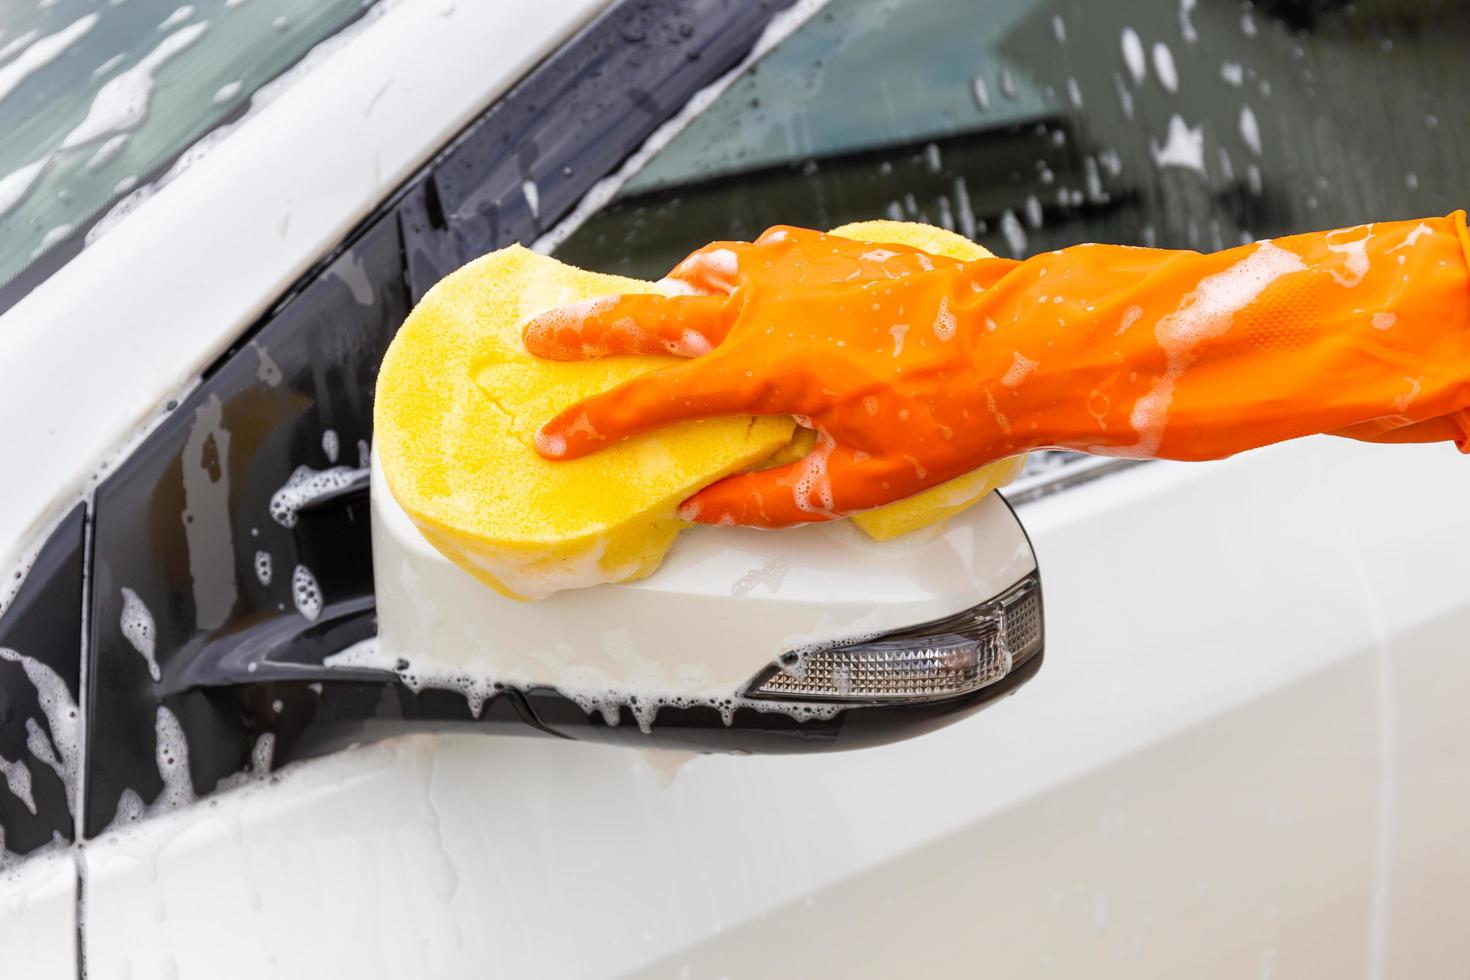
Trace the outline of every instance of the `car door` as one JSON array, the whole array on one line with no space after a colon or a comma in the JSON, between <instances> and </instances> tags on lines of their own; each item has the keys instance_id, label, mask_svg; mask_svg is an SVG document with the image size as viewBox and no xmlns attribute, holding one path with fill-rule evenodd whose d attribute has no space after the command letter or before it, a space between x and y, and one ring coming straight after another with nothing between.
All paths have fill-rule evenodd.
<instances>
[{"instance_id":1,"label":"car door","mask_svg":"<svg viewBox=\"0 0 1470 980\"><path fill-rule=\"evenodd\" d=\"M1009 494L1032 538L1047 583L1048 664L1031 686L985 714L921 739L849 754L777 757L688 756L460 731L365 744L247 780L194 805L119 824L109 804L77 854L80 878L26 861L26 874L84 896L82 943L88 974L544 976L804 976L991 973L1004 976L1442 975L1465 961L1464 941L1445 919L1470 871L1457 837L1470 805L1466 737L1456 719L1470 625L1470 516L1463 505L1463 462L1447 447L1382 447L1315 438L1212 464L1122 464L1040 453ZM1109 5L830 0L767 11L743 26L761 47L702 90L673 70L647 89L608 69L591 83L641 109L652 140L627 140L625 116L586 101L580 128L473 128L392 206L409 298L472 254L518 238L585 266L654 277L703 240L748 236L777 221L825 227L876 214L948 225L1007 255L1092 239L1209 248L1298 229L1449 210L1463 199L1465 178L1449 163L1464 99L1451 70L1468 22L1456 5L1203 5L1145 0ZM656 41L696 65L685 40L719 25L717 5L670 5L648 14L621 3L592 25L651 65ZM142 763L164 773L159 747L193 748L196 785L208 737L149 730ZM395 252L364 233L333 261L371 270ZM300 323L328 321L334 301L309 300ZM555 94L526 113L551 117L572 95ZM496 140L521 149L499 168Z\"/></svg>"}]
</instances>

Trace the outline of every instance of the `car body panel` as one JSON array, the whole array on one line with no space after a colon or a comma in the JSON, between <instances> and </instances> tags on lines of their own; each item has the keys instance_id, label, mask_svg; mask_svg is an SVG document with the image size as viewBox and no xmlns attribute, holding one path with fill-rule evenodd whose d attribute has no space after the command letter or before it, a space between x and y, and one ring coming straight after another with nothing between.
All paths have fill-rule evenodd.
<instances>
[{"instance_id":1,"label":"car body panel","mask_svg":"<svg viewBox=\"0 0 1470 980\"><path fill-rule=\"evenodd\" d=\"M218 795L206 811L147 822L90 843L88 962L148 968L153 956L250 975L285 953L294 967L390 976L403 964L433 976L950 975L982 969L1006 976L1438 975L1467 958L1466 938L1446 922L1470 868L1458 831L1470 816L1470 734L1447 707L1470 680L1462 638L1470 634L1470 510L1442 488L1462 478L1463 460L1447 446L1374 447L1321 437L1207 465L1148 464L1020 508L1048 578L1049 664L1021 696L925 738L855 753L801 757L680 757L553 740L412 737L301 765L272 778L273 786ZM1404 561L1440 572L1409 578Z\"/></svg>"},{"instance_id":2,"label":"car body panel","mask_svg":"<svg viewBox=\"0 0 1470 980\"><path fill-rule=\"evenodd\" d=\"M77 866L72 852L56 850L0 870L0 974L9 977L23 976L29 980L65 980L78 976Z\"/></svg>"},{"instance_id":3,"label":"car body panel","mask_svg":"<svg viewBox=\"0 0 1470 980\"><path fill-rule=\"evenodd\" d=\"M19 551L104 474L100 467L128 452L166 399L187 389L212 361L309 268L335 247L358 222L543 54L603 6L607 0L544 0L530 18L496 4L396 4L353 25L349 43L339 43L298 83L227 135L228 152L206 153L9 310L0 329L0 419L46 418L43 425L7 427L6 467L26 478L0 480L0 568L12 564ZM381 70L411 52L430 52L435 56L414 59L415 69L384 76Z\"/></svg>"}]
</instances>

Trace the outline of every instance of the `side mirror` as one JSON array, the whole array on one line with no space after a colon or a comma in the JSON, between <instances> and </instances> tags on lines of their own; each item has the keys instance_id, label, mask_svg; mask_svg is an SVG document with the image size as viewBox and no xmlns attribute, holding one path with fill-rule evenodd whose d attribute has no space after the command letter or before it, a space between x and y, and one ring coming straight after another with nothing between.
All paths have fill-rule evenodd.
<instances>
[{"instance_id":1,"label":"side mirror","mask_svg":"<svg viewBox=\"0 0 1470 980\"><path fill-rule=\"evenodd\" d=\"M408 312L396 215L390 212L364 230L338 258L220 362L95 489L84 519L91 536L70 533L72 594L40 600L77 646L53 651L57 661L81 665L76 701L85 707L82 831L92 837L122 819L360 742L429 729L562 737L721 752L770 752L850 748L906 738L955 720L1015 690L1041 663L1041 596L1032 549L1004 500L994 494L938 531L877 545L842 524L771 534L735 529L697 529L686 535L657 574L640 582L565 593L535 604L507 601L449 563L423 541L383 489L370 495L368 456L373 380L389 339ZM364 308L348 287L362 269L381 292L378 302ZM277 503L291 497L289 520Z\"/></svg>"},{"instance_id":2,"label":"side mirror","mask_svg":"<svg viewBox=\"0 0 1470 980\"><path fill-rule=\"evenodd\" d=\"M379 636L326 659L326 666L390 671L411 688L448 688L473 701L506 689L517 691L540 724L565 737L712 752L788 752L854 748L902 739L951 723L1014 691L1040 668L1044 638L1041 590L1034 554L1019 520L996 493L941 528L885 543L873 542L845 522L773 533L741 528L694 528L684 535L659 571L644 581L562 592L537 602L518 602L495 593L429 545L394 500L374 459L370 503Z\"/></svg>"}]
</instances>

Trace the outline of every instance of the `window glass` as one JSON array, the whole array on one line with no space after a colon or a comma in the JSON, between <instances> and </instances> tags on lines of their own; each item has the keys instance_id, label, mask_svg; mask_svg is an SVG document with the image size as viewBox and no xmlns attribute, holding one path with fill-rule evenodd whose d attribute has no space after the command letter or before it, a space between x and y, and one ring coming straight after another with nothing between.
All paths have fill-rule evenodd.
<instances>
[{"instance_id":1,"label":"window glass","mask_svg":"<svg viewBox=\"0 0 1470 980\"><path fill-rule=\"evenodd\" d=\"M733 83L556 251L566 262L623 274L657 279L687 252L711 239L749 239L778 222L823 228L872 217L925 221L963 232L1000 255L1019 256L1088 240L1212 249L1296 231L1447 212L1470 202L1470 92L1460 67L1470 44L1470 0L1278 0L1254 3L1213 0L833 0ZM1062 460L1051 453L1032 456L1036 470Z\"/></svg>"},{"instance_id":2,"label":"window glass","mask_svg":"<svg viewBox=\"0 0 1470 980\"><path fill-rule=\"evenodd\" d=\"M151 176L211 128L242 113L259 87L362 11L365 0L158 0L0 0L0 286L12 279L34 259L103 212L117 198Z\"/></svg>"}]
</instances>

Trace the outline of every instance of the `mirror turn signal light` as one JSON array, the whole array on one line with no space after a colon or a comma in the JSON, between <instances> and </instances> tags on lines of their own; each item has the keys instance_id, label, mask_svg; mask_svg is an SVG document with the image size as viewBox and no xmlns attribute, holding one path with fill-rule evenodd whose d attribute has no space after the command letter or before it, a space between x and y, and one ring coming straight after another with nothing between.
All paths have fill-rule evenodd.
<instances>
[{"instance_id":1,"label":"mirror turn signal light","mask_svg":"<svg viewBox=\"0 0 1470 980\"><path fill-rule=\"evenodd\" d=\"M786 653L755 678L745 693L748 698L882 703L934 700L967 694L999 681L1042 649L1044 636L1039 581L1033 573L998 596L951 617L867 639L803 652Z\"/></svg>"}]
</instances>

